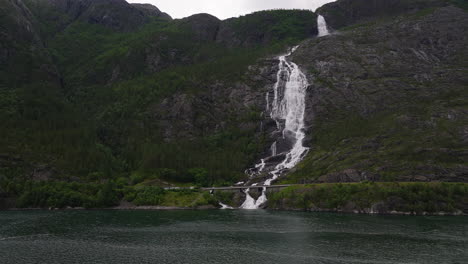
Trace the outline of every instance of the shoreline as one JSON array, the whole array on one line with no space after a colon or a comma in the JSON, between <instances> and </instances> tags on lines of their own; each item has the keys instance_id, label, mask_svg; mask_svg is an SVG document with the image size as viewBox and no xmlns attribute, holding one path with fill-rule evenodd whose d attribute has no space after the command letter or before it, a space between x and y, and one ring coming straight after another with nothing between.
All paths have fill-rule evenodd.
<instances>
[{"instance_id":1,"label":"shoreline","mask_svg":"<svg viewBox=\"0 0 468 264\"><path fill-rule=\"evenodd\" d=\"M350 214L359 215L382 216L393 216L391 215L400 216L468 216L468 214L463 213L462 211L452 212L446 212L442 211L433 213L427 212L418 213L414 212L393 211L387 212L377 212L369 210L361 211L356 210L354 211L350 211L338 209L311 209L307 210L295 209L268 209L274 211L287 211L285 212L291 211L300 212L323 213L332 213L349 215Z\"/></svg>"},{"instance_id":2,"label":"shoreline","mask_svg":"<svg viewBox=\"0 0 468 264\"><path fill-rule=\"evenodd\" d=\"M116 206L117 207L101 208L86 208L82 207L52 208L12 208L0 209L0 213L2 211L95 211L99 210L108 211L146 211L144 210L152 211L150 210L157 211L168 211L172 210L176 211L187 210L216 210L220 209L213 206L202 206L193 208L189 207L164 206L163 206Z\"/></svg>"},{"instance_id":3,"label":"shoreline","mask_svg":"<svg viewBox=\"0 0 468 264\"><path fill-rule=\"evenodd\" d=\"M357 211L359 210L350 211L339 209L319 209L321 208L307 210L299 209L288 209L270 208L250 210L237 208L231 209L223 209L212 206L203 206L194 208L186 207L162 206L144 206L126 207L116 206L118 207L104 208L84 208L80 207L74 208L18 208L0 209L0 212L15 211L100 211L98 210L105 211L212 211L216 210L227 211L251 211L260 210L264 211L287 212L323 213L328 213L348 215L358 215L381 216L468 216L468 214L463 213L462 211L452 212L446 212L442 211L433 213L427 212L420 213L412 212L393 211L387 212L376 212L371 210Z\"/></svg>"},{"instance_id":4,"label":"shoreline","mask_svg":"<svg viewBox=\"0 0 468 264\"><path fill-rule=\"evenodd\" d=\"M346 214L388 215L427 216L468 216L468 183L385 183L365 182L363 183L333 184L315 184L292 186L268 194L268 201L258 210L281 211L320 212ZM181 197L179 192L169 192L156 203L161 205L136 205L133 200L129 201L122 197L120 201L113 204L116 206L100 206L96 204L85 206L76 202L74 207L51 204L40 204L30 206L17 203L16 198L11 196L0 199L0 210L15 211L26 210L48 210L52 211L81 210L94 210L137 211L152 210L156 211L185 210L220 210L219 202L234 207L236 211L244 199L241 193L229 191L218 191L211 196L207 191L198 191ZM139 200L138 204L151 204L151 200L144 203Z\"/></svg>"}]
</instances>

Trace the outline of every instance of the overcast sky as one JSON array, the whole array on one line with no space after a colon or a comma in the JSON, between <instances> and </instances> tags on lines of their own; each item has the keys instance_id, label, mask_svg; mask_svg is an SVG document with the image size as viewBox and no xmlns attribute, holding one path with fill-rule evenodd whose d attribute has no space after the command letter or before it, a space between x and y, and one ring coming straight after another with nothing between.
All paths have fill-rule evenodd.
<instances>
[{"instance_id":1,"label":"overcast sky","mask_svg":"<svg viewBox=\"0 0 468 264\"><path fill-rule=\"evenodd\" d=\"M174 18L181 18L189 16L193 14L202 13L209 13L221 19L243 15L256 11L268 9L275 9L279 8L292 9L309 9L314 10L324 4L335 1L336 0L126 0L131 3L150 3L156 6L162 11L167 13Z\"/></svg>"}]
</instances>

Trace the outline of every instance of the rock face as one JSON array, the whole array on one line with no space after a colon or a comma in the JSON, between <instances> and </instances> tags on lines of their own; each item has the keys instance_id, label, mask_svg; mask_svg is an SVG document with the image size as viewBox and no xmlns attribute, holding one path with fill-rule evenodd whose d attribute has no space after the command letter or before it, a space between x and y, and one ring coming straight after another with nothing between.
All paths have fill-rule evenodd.
<instances>
[{"instance_id":1,"label":"rock face","mask_svg":"<svg viewBox=\"0 0 468 264\"><path fill-rule=\"evenodd\" d=\"M466 102L466 90L467 84L466 71L468 19L467 12L452 6L433 10L425 15L396 17L392 20L341 32L331 36L306 41L294 54L292 59L307 71L312 85L309 92L307 121L309 125L309 144L314 148L305 164L306 170L327 176L319 178L320 182L358 180L365 180L339 171L350 168L381 176L381 180L426 181L468 181L466 146L464 140L464 128L468 121L467 109L453 102ZM337 174L328 174L331 167ZM298 178L306 176L298 172Z\"/></svg>"},{"instance_id":2,"label":"rock face","mask_svg":"<svg viewBox=\"0 0 468 264\"><path fill-rule=\"evenodd\" d=\"M156 7L150 4L130 4L134 7L141 11L146 15L152 17L157 17L162 19L171 20L172 20L172 17L168 14L161 11Z\"/></svg>"},{"instance_id":3,"label":"rock face","mask_svg":"<svg viewBox=\"0 0 468 264\"><path fill-rule=\"evenodd\" d=\"M296 182L317 182L406 181L468 181L468 168L463 164L468 160L463 146L463 124L467 123L467 110L448 102L460 99L458 94L466 94L467 80L464 73L467 65L461 58L468 57L466 49L468 17L466 12L456 7L443 7L423 16L416 16L411 19L399 17L372 27L364 27L319 39L315 38L305 41L291 57L307 74L311 85L308 92L306 119L308 127L307 145L312 148L308 158L292 173L291 178ZM257 127L256 138L266 137L264 152L257 157L269 156L271 142L275 137L275 125L265 112L265 92L273 87L278 64L274 57L251 67L244 80L234 85L227 83L213 84L209 91L196 96L184 94L171 96L155 109L155 118L164 129L165 140L188 137L192 138L218 132L229 116L247 114L253 106L264 120L250 122L239 122L240 127ZM336 145L327 145L331 138L336 140ZM229 98L229 104L221 104L223 98ZM454 99L445 99L451 94L455 95ZM445 134L444 129L449 129L451 134ZM454 144L447 147L445 140ZM450 160L451 164L447 165L444 160Z\"/></svg>"},{"instance_id":4,"label":"rock face","mask_svg":"<svg viewBox=\"0 0 468 264\"><path fill-rule=\"evenodd\" d=\"M348 169L341 172L331 173L327 175L322 176L318 178L317 182L322 183L342 183L370 181L380 181L381 177L378 175L368 173L359 171L354 169Z\"/></svg>"},{"instance_id":5,"label":"rock face","mask_svg":"<svg viewBox=\"0 0 468 264\"><path fill-rule=\"evenodd\" d=\"M195 95L186 93L177 93L167 98L157 105L152 107L153 116L159 127L163 128L163 134L166 141L176 140L179 138L193 138L215 134L224 130L228 124L227 120L235 118L238 119L238 125L241 130L257 130L258 138L269 126L262 122L262 112L266 105L265 94L273 87L276 77L277 62L273 59L267 59L254 66L250 67L245 79L239 82L229 83L222 82L214 83L207 87L200 88L201 92ZM253 113L255 116L248 118Z\"/></svg>"},{"instance_id":6,"label":"rock face","mask_svg":"<svg viewBox=\"0 0 468 264\"><path fill-rule=\"evenodd\" d=\"M85 72L82 79L78 81L87 85L99 84L104 85L130 79L143 74L153 74L174 66L187 65L204 62L220 56L232 49L261 47L287 40L302 40L317 34L316 17L312 11L286 10L278 10L266 12L259 12L238 18L222 21L210 14L198 14L182 19L171 20L167 14L163 13L156 7L146 4L129 4L123 0L27 0L25 2L44 31L41 35L45 42L60 45L59 50L66 54L57 57L67 59L68 54L79 54L76 59L71 59L64 64L62 72L76 72L78 67ZM121 45L112 41L105 44L99 43L90 51L99 50L100 44L107 46L119 46L116 56L105 56L104 51L92 55L82 51L80 42L70 40L82 38L103 31L103 27L111 30L102 35L121 34L129 34L121 39L128 39L128 43ZM212 47L220 55L213 55L209 52ZM141 30L146 31L138 37L133 36ZM210 49L201 45L211 45ZM149 26L142 28L149 23L154 23ZM84 57L89 57L84 61L80 61ZM68 41L72 43L62 43Z\"/></svg>"},{"instance_id":7,"label":"rock face","mask_svg":"<svg viewBox=\"0 0 468 264\"><path fill-rule=\"evenodd\" d=\"M196 14L181 20L181 26L189 28L191 32L193 32L195 38L199 41L211 41L215 40L218 32L221 21L217 18L211 15L207 14Z\"/></svg>"},{"instance_id":8,"label":"rock face","mask_svg":"<svg viewBox=\"0 0 468 264\"><path fill-rule=\"evenodd\" d=\"M311 89L310 98L315 114L328 119L332 116L325 117L330 111L322 107L324 99L320 97L326 93L332 93L336 96L331 104L339 105L345 105L348 110L358 111L362 115L368 115L377 111L397 108L408 99L409 94L423 98L441 92L447 88L440 84L447 81L453 86L463 86L467 80L460 72L465 65L460 59L468 54L464 47L467 40L465 34L468 28L463 23L467 21L466 12L454 7L440 9L420 20L391 22L375 27L366 29L365 27L321 39L308 41L302 45L294 55L294 59L306 68L313 72L308 76L314 81L315 87ZM407 116L401 116L400 123L405 126L425 126ZM429 88L426 84L437 81L436 87ZM340 89L344 94L339 96L333 88ZM451 118L461 117L459 113L454 113ZM397 92L400 88L408 92ZM309 119L314 117L309 115Z\"/></svg>"},{"instance_id":9,"label":"rock face","mask_svg":"<svg viewBox=\"0 0 468 264\"><path fill-rule=\"evenodd\" d=\"M154 16L159 16L167 18L167 14L163 14L158 10L153 8L148 5L138 6L131 5L124 0L33 0L32 4L44 4L49 5L57 10L66 14L71 21L79 20L93 24L99 24L113 29L127 31L134 30L134 29L149 21L149 17Z\"/></svg>"},{"instance_id":10,"label":"rock face","mask_svg":"<svg viewBox=\"0 0 468 264\"><path fill-rule=\"evenodd\" d=\"M431 7L439 7L448 5L448 1L440 0L338 0L338 1L327 4L317 10L317 13L323 15L326 19L328 24L331 28L336 29L358 23L366 22L370 20L382 19L382 17L390 17L396 15L407 13L413 13L420 10Z\"/></svg>"},{"instance_id":11,"label":"rock face","mask_svg":"<svg viewBox=\"0 0 468 264\"><path fill-rule=\"evenodd\" d=\"M302 67L311 83L308 93L306 119L308 126L307 145L312 148L308 158L290 176L297 182L319 182L323 183L340 182L382 181L438 181L461 182L468 181L467 154L463 149L464 127L459 125L468 123L466 109L450 103L444 98L452 93L457 101L458 94L462 94L468 82L464 74L467 65L461 58L468 57L466 49L468 17L466 12L454 7L444 7L426 15L408 19L396 18L394 22L385 22L370 28L363 27L322 38L305 41L293 55L291 59ZM254 107L259 114L260 120L251 122L239 121L239 126L246 128L256 127L256 138L266 137L265 149L258 157L269 156L271 142L274 138L275 125L264 112L266 101L264 97L274 84L277 70L277 59L271 58L251 67L245 78L234 85L222 82L211 85L208 91L197 95L177 94L168 98L153 108L155 119L164 130L165 140L169 141L178 138L194 138L215 133L222 130L228 117L245 115ZM326 143L336 130L345 130L335 146L327 147ZM441 142L434 141L435 137L455 143L450 147ZM443 133L446 128L451 131L452 135ZM450 160L450 165L445 164L444 159Z\"/></svg>"},{"instance_id":12,"label":"rock face","mask_svg":"<svg viewBox=\"0 0 468 264\"><path fill-rule=\"evenodd\" d=\"M44 46L43 41L32 14L22 1L18 0L0 0L1 7L0 12L0 22L3 26L0 29L0 88L3 86L10 88L38 81L55 85L60 85L60 79L58 71L53 63L49 53Z\"/></svg>"}]
</instances>

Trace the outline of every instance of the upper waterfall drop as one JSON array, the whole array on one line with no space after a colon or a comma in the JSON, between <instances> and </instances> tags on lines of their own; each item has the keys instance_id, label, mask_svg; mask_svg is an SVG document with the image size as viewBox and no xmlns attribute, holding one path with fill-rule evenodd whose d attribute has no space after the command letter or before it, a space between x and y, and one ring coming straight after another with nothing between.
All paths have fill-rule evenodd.
<instances>
[{"instance_id":1,"label":"upper waterfall drop","mask_svg":"<svg viewBox=\"0 0 468 264\"><path fill-rule=\"evenodd\" d=\"M318 15L317 21L318 29L318 37L322 37L325 36L330 35L325 18L321 15Z\"/></svg>"}]
</instances>

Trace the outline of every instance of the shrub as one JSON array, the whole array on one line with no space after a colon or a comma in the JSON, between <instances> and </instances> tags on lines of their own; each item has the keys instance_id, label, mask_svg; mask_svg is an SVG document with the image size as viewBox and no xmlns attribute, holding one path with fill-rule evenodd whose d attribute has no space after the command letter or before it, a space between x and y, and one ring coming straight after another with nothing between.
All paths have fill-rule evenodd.
<instances>
[{"instance_id":1,"label":"shrub","mask_svg":"<svg viewBox=\"0 0 468 264\"><path fill-rule=\"evenodd\" d=\"M164 195L165 195L165 190L159 187L144 187L144 188L137 190L133 201L135 205L149 205L154 206L159 205L162 203Z\"/></svg>"}]
</instances>

